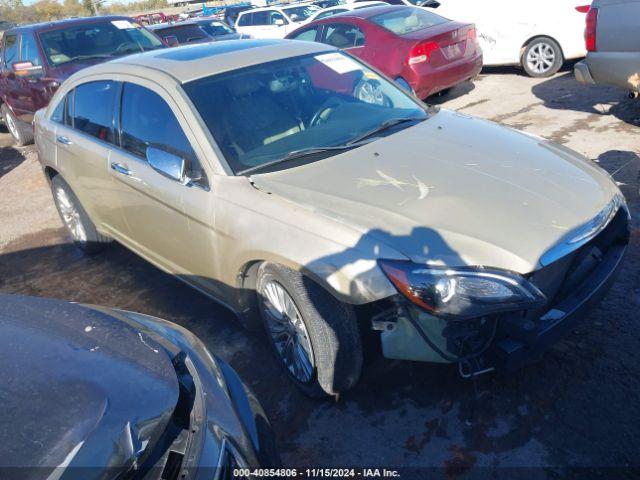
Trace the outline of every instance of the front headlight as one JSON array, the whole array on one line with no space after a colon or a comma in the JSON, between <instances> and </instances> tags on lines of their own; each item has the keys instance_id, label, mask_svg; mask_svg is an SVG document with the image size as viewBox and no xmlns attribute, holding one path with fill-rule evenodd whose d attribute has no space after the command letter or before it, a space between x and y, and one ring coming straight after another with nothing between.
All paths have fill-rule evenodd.
<instances>
[{"instance_id":1,"label":"front headlight","mask_svg":"<svg viewBox=\"0 0 640 480\"><path fill-rule=\"evenodd\" d=\"M495 313L526 309L539 306L545 303L546 297L539 289L518 274L501 270L478 267L468 268L445 268L421 266L408 261L392 261L380 260L379 264L385 274L398 290L413 303L434 315L446 318L461 320L480 317Z\"/></svg>"}]
</instances>

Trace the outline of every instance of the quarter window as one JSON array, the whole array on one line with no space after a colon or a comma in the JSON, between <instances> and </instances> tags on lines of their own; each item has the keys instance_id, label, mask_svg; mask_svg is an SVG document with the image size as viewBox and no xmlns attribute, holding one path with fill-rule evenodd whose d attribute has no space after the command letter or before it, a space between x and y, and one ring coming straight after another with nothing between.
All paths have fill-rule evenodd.
<instances>
[{"instance_id":1,"label":"quarter window","mask_svg":"<svg viewBox=\"0 0 640 480\"><path fill-rule=\"evenodd\" d=\"M341 49L346 49L356 47L363 46L365 42L365 36L361 29L354 25L340 23L342 24L330 24L326 26L324 37L325 39L323 43L331 45Z\"/></svg>"},{"instance_id":2,"label":"quarter window","mask_svg":"<svg viewBox=\"0 0 640 480\"><path fill-rule=\"evenodd\" d=\"M19 54L18 45L18 38L16 34L12 35L6 35L4 42L4 64L7 68L11 68L13 64L18 61L18 52Z\"/></svg>"},{"instance_id":3,"label":"quarter window","mask_svg":"<svg viewBox=\"0 0 640 480\"><path fill-rule=\"evenodd\" d=\"M291 38L295 40L306 41L315 41L318 28L319 27L314 27L316 28L311 28L304 31Z\"/></svg>"},{"instance_id":4,"label":"quarter window","mask_svg":"<svg viewBox=\"0 0 640 480\"><path fill-rule=\"evenodd\" d=\"M198 169L195 156L191 146L179 123L168 104L156 93L144 87L135 84L125 83L122 96L121 127L121 140L122 148L133 154L142 158L146 158L146 148L152 146L182 157L190 162L192 171Z\"/></svg>"},{"instance_id":5,"label":"quarter window","mask_svg":"<svg viewBox=\"0 0 640 480\"><path fill-rule=\"evenodd\" d=\"M114 143L113 116L118 83L110 81L97 81L86 83L76 87L73 114L73 127L78 130L104 141Z\"/></svg>"},{"instance_id":6,"label":"quarter window","mask_svg":"<svg viewBox=\"0 0 640 480\"><path fill-rule=\"evenodd\" d=\"M56 107L51 115L50 120L56 123L63 124L65 123L65 110L67 95L61 100L60 100Z\"/></svg>"}]
</instances>

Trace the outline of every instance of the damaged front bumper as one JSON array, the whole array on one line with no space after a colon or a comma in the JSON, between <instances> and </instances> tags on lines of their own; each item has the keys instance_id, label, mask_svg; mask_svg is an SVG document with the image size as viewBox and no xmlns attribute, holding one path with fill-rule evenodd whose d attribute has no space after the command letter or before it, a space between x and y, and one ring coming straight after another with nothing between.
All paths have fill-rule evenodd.
<instances>
[{"instance_id":1,"label":"damaged front bumper","mask_svg":"<svg viewBox=\"0 0 640 480\"><path fill-rule=\"evenodd\" d=\"M404 360L443 363L460 363L461 375L468 376L493 370L513 371L538 360L546 350L573 329L608 291L620 269L629 239L628 213L622 208L604 231L584 246L531 275L530 280L545 292L550 301L539 311L518 311L477 319L462 321L446 320L432 315L409 302L401 296L394 298L394 307L374 318L372 328L380 332L383 355L387 358Z\"/></svg>"}]
</instances>

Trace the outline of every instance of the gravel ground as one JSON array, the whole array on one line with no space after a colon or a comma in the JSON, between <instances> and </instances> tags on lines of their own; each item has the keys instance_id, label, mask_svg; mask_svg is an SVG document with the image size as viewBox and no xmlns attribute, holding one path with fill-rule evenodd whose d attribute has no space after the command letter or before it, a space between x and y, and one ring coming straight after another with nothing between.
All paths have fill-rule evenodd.
<instances>
[{"instance_id":1,"label":"gravel ground","mask_svg":"<svg viewBox=\"0 0 640 480\"><path fill-rule=\"evenodd\" d=\"M514 70L500 69L486 72L472 85L462 85L433 102L552 139L585 154L615 176L627 198L633 213L632 242L621 276L601 305L566 339L550 350L542 361L509 377L487 375L478 382L479 396L473 423L466 423L473 398L471 384L458 378L454 368L374 359L367 365L361 383L338 402L313 401L298 393L276 366L261 335L244 332L229 312L119 246L92 258L82 257L69 242L58 218L33 148L13 149L6 133L0 133L0 287L2 291L59 298L135 310L173 320L193 330L220 356L229 362L257 392L276 430L284 463L297 466L412 467L402 478L613 478L640 478L640 329L640 102L627 99L622 91L606 87L584 87L577 84L568 70L543 81L524 77Z\"/></svg>"}]
</instances>

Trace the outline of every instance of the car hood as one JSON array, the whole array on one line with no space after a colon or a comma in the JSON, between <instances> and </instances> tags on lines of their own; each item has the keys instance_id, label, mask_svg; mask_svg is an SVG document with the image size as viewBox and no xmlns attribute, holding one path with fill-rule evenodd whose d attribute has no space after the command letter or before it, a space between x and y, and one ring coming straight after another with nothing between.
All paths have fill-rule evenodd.
<instances>
[{"instance_id":1,"label":"car hood","mask_svg":"<svg viewBox=\"0 0 640 480\"><path fill-rule=\"evenodd\" d=\"M580 227L598 215L619 190L604 171L573 151L533 136L483 120L442 109L423 122L350 151L298 167L251 176L252 183L259 189L285 198L320 214L326 215L386 244L416 262L453 266L484 265L527 273L540 267L542 256L560 243L574 229Z\"/></svg>"},{"instance_id":2,"label":"car hood","mask_svg":"<svg viewBox=\"0 0 640 480\"><path fill-rule=\"evenodd\" d=\"M56 479L65 469L52 470L56 467L91 467L84 471L83 478L100 478L108 467L127 467L139 459L146 446L155 442L163 432L176 406L179 394L178 381L168 351L134 323L115 319L108 311L66 302L0 294L0 335L4 342L0 354L0 398L3 404L2 427L0 434L0 467L38 467L38 478L52 474Z\"/></svg>"},{"instance_id":3,"label":"car hood","mask_svg":"<svg viewBox=\"0 0 640 480\"><path fill-rule=\"evenodd\" d=\"M49 78L62 82L80 70L108 61L109 59L92 58L92 59L79 60L62 64L58 66L50 67L48 73Z\"/></svg>"},{"instance_id":4,"label":"car hood","mask_svg":"<svg viewBox=\"0 0 640 480\"><path fill-rule=\"evenodd\" d=\"M235 32L237 33L231 33L219 35L217 35L213 37L214 41L218 41L233 40L242 39L243 35L240 33Z\"/></svg>"}]
</instances>

